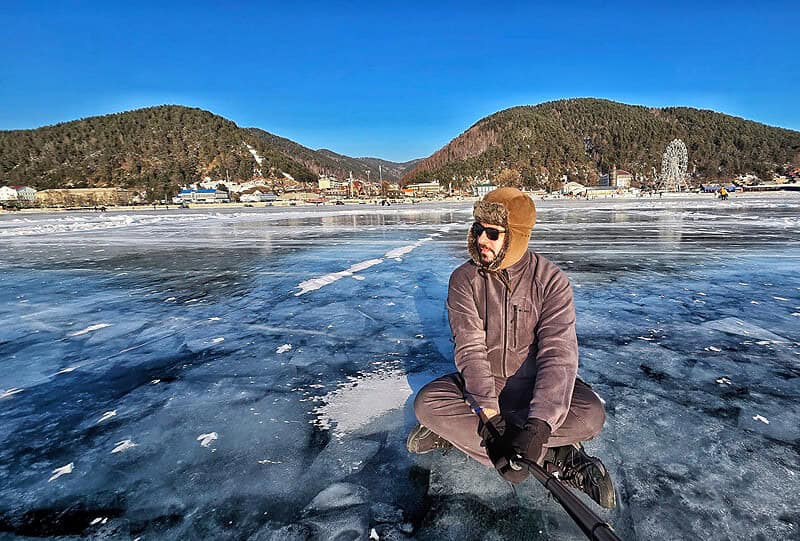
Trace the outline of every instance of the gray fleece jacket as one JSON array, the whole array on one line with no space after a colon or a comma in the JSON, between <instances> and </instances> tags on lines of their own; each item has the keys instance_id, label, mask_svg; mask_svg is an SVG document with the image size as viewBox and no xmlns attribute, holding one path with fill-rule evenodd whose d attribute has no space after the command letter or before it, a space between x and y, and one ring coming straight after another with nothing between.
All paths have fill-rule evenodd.
<instances>
[{"instance_id":1,"label":"gray fleece jacket","mask_svg":"<svg viewBox=\"0 0 800 541\"><path fill-rule=\"evenodd\" d=\"M497 391L513 381L514 388L531 397L527 418L537 418L547 422L554 432L563 423L569 410L578 366L578 348L575 327L575 313L572 290L566 274L554 264L541 255L528 251L521 259L506 269L489 273L471 260L456 269L450 277L447 302L448 314L455 345L455 363L464 380L468 400L474 405L501 411Z\"/></svg>"}]
</instances>

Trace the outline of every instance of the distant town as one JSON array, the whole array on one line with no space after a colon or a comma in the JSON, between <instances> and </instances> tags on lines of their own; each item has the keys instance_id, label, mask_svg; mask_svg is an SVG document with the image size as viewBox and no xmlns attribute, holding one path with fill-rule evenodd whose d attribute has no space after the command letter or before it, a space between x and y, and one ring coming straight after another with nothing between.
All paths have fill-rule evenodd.
<instances>
[{"instance_id":1,"label":"distant town","mask_svg":"<svg viewBox=\"0 0 800 541\"><path fill-rule=\"evenodd\" d=\"M37 190L29 186L0 186L0 207L6 211L25 209L96 209L114 207L173 205L181 207L227 204L237 204L246 206L329 205L370 202L387 205L397 203L436 199L481 197L498 186L488 181L474 183L466 190L436 181L404 185L380 181L372 182L350 178L343 179L330 175L321 175L316 186L296 182L289 176L279 179L258 177L246 182L238 182L207 178L181 188L177 195L156 200L147 200L144 191L122 188L72 188ZM681 190L632 187L633 174L621 169L614 169L609 173L600 175L598 186L587 186L564 178L561 189L555 192L527 191L534 198L584 198L637 197L671 193L700 193L719 192L723 187L728 192L800 191L800 166L783 175L764 181L752 174L739 176L730 182L714 182L685 187Z\"/></svg>"}]
</instances>

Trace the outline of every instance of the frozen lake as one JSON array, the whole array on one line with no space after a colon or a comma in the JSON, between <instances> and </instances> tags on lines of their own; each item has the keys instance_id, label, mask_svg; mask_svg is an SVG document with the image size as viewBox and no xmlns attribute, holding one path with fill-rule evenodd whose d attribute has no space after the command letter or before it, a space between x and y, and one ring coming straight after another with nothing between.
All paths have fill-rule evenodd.
<instances>
[{"instance_id":1,"label":"frozen lake","mask_svg":"<svg viewBox=\"0 0 800 541\"><path fill-rule=\"evenodd\" d=\"M584 539L580 531L534 480L513 490L494 473L455 453L408 456L403 443L413 423L412 395L428 380L454 369L444 303L449 273L467 258L465 240L472 213L470 202L387 207L371 206L1 215L0 229L0 538L67 536L124 539L367 539L371 533L383 539ZM538 219L530 245L566 270L575 288L582 375L606 401L607 427L586 449L602 458L615 479L620 506L609 512L593 507L626 539L800 539L800 194L693 200L537 201Z\"/></svg>"}]
</instances>

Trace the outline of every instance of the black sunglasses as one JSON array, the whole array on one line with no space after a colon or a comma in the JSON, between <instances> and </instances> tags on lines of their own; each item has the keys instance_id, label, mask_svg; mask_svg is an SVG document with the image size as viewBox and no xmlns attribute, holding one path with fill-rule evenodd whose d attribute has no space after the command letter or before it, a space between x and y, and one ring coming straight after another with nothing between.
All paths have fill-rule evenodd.
<instances>
[{"instance_id":1,"label":"black sunglasses","mask_svg":"<svg viewBox=\"0 0 800 541\"><path fill-rule=\"evenodd\" d=\"M494 241L498 240L501 233L505 233L505 230L498 229L493 227L484 227L480 222L475 222L472 226L472 232L476 239L480 237L482 233L485 232L488 239Z\"/></svg>"}]
</instances>

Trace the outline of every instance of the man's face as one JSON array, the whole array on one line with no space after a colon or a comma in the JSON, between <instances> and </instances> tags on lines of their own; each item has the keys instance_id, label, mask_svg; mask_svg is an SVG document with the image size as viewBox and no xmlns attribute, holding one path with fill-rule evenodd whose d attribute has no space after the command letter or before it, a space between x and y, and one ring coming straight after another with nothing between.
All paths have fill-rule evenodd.
<instances>
[{"instance_id":1,"label":"man's face","mask_svg":"<svg viewBox=\"0 0 800 541\"><path fill-rule=\"evenodd\" d=\"M496 225L483 222L476 222L473 226L473 233L476 238L478 246L478 250L481 260L484 264L488 264L492 263L503 248L505 237L505 229L501 226ZM500 233L494 241L489 236L494 236L495 231Z\"/></svg>"}]
</instances>

